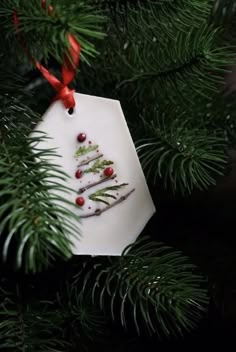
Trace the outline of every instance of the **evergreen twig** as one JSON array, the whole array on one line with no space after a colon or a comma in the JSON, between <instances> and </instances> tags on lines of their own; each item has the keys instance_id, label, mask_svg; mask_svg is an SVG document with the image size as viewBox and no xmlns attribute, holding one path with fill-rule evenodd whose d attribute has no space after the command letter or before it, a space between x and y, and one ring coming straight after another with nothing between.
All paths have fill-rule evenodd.
<instances>
[{"instance_id":1,"label":"evergreen twig","mask_svg":"<svg viewBox=\"0 0 236 352\"><path fill-rule=\"evenodd\" d=\"M71 351L75 341L80 344L80 339L84 342L84 337L94 338L104 332L106 321L104 314L96 306L92 305L90 297L83 297L76 287L68 282L63 282L64 289L57 288L54 293L48 294L48 290L40 290L45 292L38 295L35 287L33 288L29 280L24 285L8 280L1 280L0 297L0 347L3 351L26 352L60 352Z\"/></svg>"},{"instance_id":2,"label":"evergreen twig","mask_svg":"<svg viewBox=\"0 0 236 352\"><path fill-rule=\"evenodd\" d=\"M137 143L137 149L144 169L148 178L151 178L154 183L157 182L158 177L163 178L165 187L171 187L174 192L179 191L183 193L190 192L196 187L202 190L216 183L216 179L224 174L227 158L225 151L226 144L224 136L221 130L215 131L215 133L210 134L206 128L193 128L189 122L185 123L181 116L167 123L167 115L165 120L157 111L154 114L154 118L151 123L144 122L148 137L141 140Z\"/></svg>"},{"instance_id":3,"label":"evergreen twig","mask_svg":"<svg viewBox=\"0 0 236 352\"><path fill-rule=\"evenodd\" d=\"M95 9L85 1L76 2L72 1L63 2L65 1L53 2L54 10L50 15L41 5L41 1L33 0L30 1L26 0L7 0L2 3L0 9L0 14L2 29L7 33L7 37L14 41L16 48L18 45L18 50L23 50L18 43L18 36L16 36L16 30L12 19L14 10L16 10L19 18L19 29L24 40L25 45L34 58L48 60L51 56L60 62L62 62L69 44L68 39L68 33L72 33L80 43L82 48L82 59L86 59L97 54L93 40L105 37L101 32L101 26L104 21L104 17L98 12L95 13Z\"/></svg>"},{"instance_id":4,"label":"evergreen twig","mask_svg":"<svg viewBox=\"0 0 236 352\"><path fill-rule=\"evenodd\" d=\"M14 99L8 98L9 105L2 105L0 125L1 136L0 151L0 218L1 258L12 263L18 268L22 268L26 271L39 271L50 266L60 257L65 259L71 257L72 253L71 245L74 238L78 238L80 231L78 230L79 218L73 211L66 209L67 200L56 193L64 194L72 191L62 184L68 177L58 166L47 162L47 157L58 157L54 150L39 150L36 144L46 138L44 134L35 132L34 136L27 137L32 127L39 118L31 110L20 104ZM78 223L77 227L73 221Z\"/></svg>"},{"instance_id":5,"label":"evergreen twig","mask_svg":"<svg viewBox=\"0 0 236 352\"><path fill-rule=\"evenodd\" d=\"M128 329L132 322L139 334L144 327L150 334L167 335L179 335L194 328L196 324L201 318L208 300L206 291L200 284L205 280L195 272L195 267L189 264L186 258L179 253L172 250L160 244L143 239L138 241L126 249L121 257L114 258L110 258L106 261L95 258L85 266L86 272L86 279L84 285L84 295L93 285L93 301L99 303L101 308L106 312L109 312L114 320L120 319L123 328ZM96 276L95 283L93 277Z\"/></svg>"}]
</instances>

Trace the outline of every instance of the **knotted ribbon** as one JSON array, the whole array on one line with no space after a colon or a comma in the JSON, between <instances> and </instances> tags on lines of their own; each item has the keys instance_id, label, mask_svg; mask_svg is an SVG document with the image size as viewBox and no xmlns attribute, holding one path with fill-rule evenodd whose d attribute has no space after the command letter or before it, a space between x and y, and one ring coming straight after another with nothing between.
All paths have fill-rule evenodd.
<instances>
[{"instance_id":1,"label":"knotted ribbon","mask_svg":"<svg viewBox=\"0 0 236 352\"><path fill-rule=\"evenodd\" d=\"M51 85L56 90L57 94L54 100L61 100L63 103L66 109L73 108L75 105L74 90L68 87L68 84L74 79L75 75L79 62L81 47L80 45L73 35L69 33L68 35L69 47L68 52L64 55L64 60L61 71L62 75L62 81L61 81L51 73L39 62L32 57L25 45L23 39L19 30L19 18L16 11L14 11L13 16L14 24L20 40L21 44L30 60L37 68ZM45 0L41 0L42 6L50 16L53 11L52 5L48 6L48 9L47 9Z\"/></svg>"}]
</instances>

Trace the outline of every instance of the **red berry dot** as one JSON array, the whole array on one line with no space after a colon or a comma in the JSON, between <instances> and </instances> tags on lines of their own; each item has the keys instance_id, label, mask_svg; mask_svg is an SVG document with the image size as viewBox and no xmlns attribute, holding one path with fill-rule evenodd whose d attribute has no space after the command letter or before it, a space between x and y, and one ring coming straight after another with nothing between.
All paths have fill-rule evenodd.
<instances>
[{"instance_id":1,"label":"red berry dot","mask_svg":"<svg viewBox=\"0 0 236 352\"><path fill-rule=\"evenodd\" d=\"M83 174L81 170L77 170L75 174L75 177L79 179L82 178Z\"/></svg>"},{"instance_id":2,"label":"red berry dot","mask_svg":"<svg viewBox=\"0 0 236 352\"><path fill-rule=\"evenodd\" d=\"M112 176L114 172L113 168L109 167L104 170L104 175L110 177L108 176Z\"/></svg>"},{"instance_id":3,"label":"red berry dot","mask_svg":"<svg viewBox=\"0 0 236 352\"><path fill-rule=\"evenodd\" d=\"M85 202L85 201L83 197L77 197L76 200L76 204L79 206L83 206Z\"/></svg>"},{"instance_id":4,"label":"red berry dot","mask_svg":"<svg viewBox=\"0 0 236 352\"><path fill-rule=\"evenodd\" d=\"M90 210L91 208L89 205L88 209Z\"/></svg>"},{"instance_id":5,"label":"red berry dot","mask_svg":"<svg viewBox=\"0 0 236 352\"><path fill-rule=\"evenodd\" d=\"M87 143L92 144L92 142L90 141Z\"/></svg>"},{"instance_id":6,"label":"red berry dot","mask_svg":"<svg viewBox=\"0 0 236 352\"><path fill-rule=\"evenodd\" d=\"M86 140L86 134L84 133L80 133L77 137L78 142L82 143L83 142Z\"/></svg>"}]
</instances>

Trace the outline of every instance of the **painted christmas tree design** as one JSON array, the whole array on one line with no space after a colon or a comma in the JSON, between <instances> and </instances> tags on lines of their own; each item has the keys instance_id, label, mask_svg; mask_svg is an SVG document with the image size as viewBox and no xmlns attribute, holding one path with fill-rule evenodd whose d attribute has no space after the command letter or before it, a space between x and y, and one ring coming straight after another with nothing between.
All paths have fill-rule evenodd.
<instances>
[{"instance_id":1,"label":"painted christmas tree design","mask_svg":"<svg viewBox=\"0 0 236 352\"><path fill-rule=\"evenodd\" d=\"M135 190L134 188L128 191L126 190L129 185L128 183L119 183L114 168L114 161L105 159L103 154L99 150L99 145L94 144L90 141L87 142L87 137L85 133L81 133L76 137L79 144L74 156L78 163L76 173L75 171L75 176L82 186L78 190L78 196L75 201L79 208L85 207L87 202L89 201L96 205L94 210L90 205L88 207L89 212L85 214L83 213L79 216L82 218L87 218L100 215L104 212L125 201ZM86 175L91 175L91 179L86 178L85 183L83 181ZM93 178L95 174L96 179ZM125 194L123 191L125 188ZM122 190L122 196L120 193Z\"/></svg>"}]
</instances>

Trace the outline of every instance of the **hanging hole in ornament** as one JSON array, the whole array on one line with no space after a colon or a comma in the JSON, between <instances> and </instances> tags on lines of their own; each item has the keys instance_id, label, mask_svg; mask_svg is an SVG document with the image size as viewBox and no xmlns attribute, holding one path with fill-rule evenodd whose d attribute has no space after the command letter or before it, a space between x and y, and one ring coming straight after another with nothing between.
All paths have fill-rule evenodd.
<instances>
[{"instance_id":1,"label":"hanging hole in ornament","mask_svg":"<svg viewBox=\"0 0 236 352\"><path fill-rule=\"evenodd\" d=\"M71 115L74 113L74 108L72 107L68 109L68 114Z\"/></svg>"}]
</instances>

